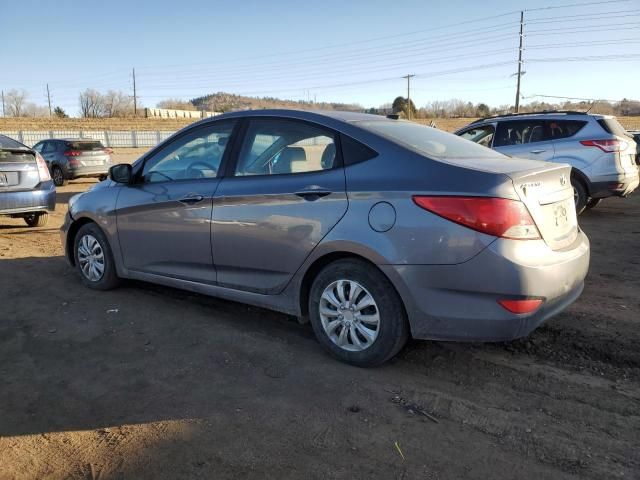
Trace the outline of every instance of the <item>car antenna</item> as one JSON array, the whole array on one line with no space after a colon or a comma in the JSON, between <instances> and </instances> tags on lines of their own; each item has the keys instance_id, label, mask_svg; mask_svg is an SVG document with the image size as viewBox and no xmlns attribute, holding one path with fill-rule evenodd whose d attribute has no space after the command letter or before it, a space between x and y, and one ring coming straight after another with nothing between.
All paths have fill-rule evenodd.
<instances>
[{"instance_id":1,"label":"car antenna","mask_svg":"<svg viewBox=\"0 0 640 480\"><path fill-rule=\"evenodd\" d=\"M598 101L593 101L591 105L585 113L587 113L588 114L595 105L597 102Z\"/></svg>"}]
</instances>

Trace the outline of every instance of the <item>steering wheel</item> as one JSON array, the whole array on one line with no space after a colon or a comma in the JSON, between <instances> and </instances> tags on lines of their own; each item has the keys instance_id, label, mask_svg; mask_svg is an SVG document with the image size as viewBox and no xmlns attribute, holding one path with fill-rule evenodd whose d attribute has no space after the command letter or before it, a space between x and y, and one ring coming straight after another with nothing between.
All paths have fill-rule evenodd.
<instances>
[{"instance_id":1,"label":"steering wheel","mask_svg":"<svg viewBox=\"0 0 640 480\"><path fill-rule=\"evenodd\" d=\"M215 177L216 174L217 176L217 169L216 169L210 165L202 161L196 161L188 166L187 170L198 170L199 174L200 175L196 178L204 178L205 176L203 172L203 170L209 170L213 171Z\"/></svg>"}]
</instances>

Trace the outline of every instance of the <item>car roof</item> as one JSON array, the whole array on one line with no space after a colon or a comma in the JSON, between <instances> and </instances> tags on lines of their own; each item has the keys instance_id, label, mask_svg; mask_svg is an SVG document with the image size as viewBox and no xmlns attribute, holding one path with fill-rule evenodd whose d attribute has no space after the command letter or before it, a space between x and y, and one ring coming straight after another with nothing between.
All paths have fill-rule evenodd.
<instances>
[{"instance_id":1,"label":"car roof","mask_svg":"<svg viewBox=\"0 0 640 480\"><path fill-rule=\"evenodd\" d=\"M614 118L614 116L597 114L591 114L587 112L577 111L565 111L560 110L556 111L542 111L538 112L516 113L505 114L482 118L470 123L469 125L478 124L495 121L504 120L511 120L540 118L549 119L564 119L583 120L589 117L596 119L609 118Z\"/></svg>"},{"instance_id":2,"label":"car roof","mask_svg":"<svg viewBox=\"0 0 640 480\"><path fill-rule=\"evenodd\" d=\"M315 120L317 121L326 118L348 123L363 121L380 121L395 122L398 120L393 120L383 116L356 112L317 110L276 109L263 109L259 110L246 110L227 113L206 119L210 121L226 118L240 118L260 116L272 116L286 118L291 118L306 119L311 121Z\"/></svg>"}]
</instances>

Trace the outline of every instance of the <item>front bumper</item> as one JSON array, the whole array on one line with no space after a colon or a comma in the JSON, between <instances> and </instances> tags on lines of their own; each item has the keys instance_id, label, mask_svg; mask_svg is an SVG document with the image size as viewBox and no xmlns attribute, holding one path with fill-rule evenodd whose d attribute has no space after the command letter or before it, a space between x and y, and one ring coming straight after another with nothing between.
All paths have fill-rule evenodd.
<instances>
[{"instance_id":1,"label":"front bumper","mask_svg":"<svg viewBox=\"0 0 640 480\"><path fill-rule=\"evenodd\" d=\"M56 203L56 192L55 187L52 181L49 181L41 183L38 189L21 191L12 191L0 192L0 215L16 215L33 212L44 211L54 211Z\"/></svg>"},{"instance_id":2,"label":"front bumper","mask_svg":"<svg viewBox=\"0 0 640 480\"><path fill-rule=\"evenodd\" d=\"M69 212L68 211L65 215L63 224L60 228L60 234L61 244L63 248L64 255L68 263L73 267L73 261L72 252L69 248L67 240L69 231L73 220Z\"/></svg>"},{"instance_id":3,"label":"front bumper","mask_svg":"<svg viewBox=\"0 0 640 480\"><path fill-rule=\"evenodd\" d=\"M584 287L584 279L588 271L590 250L588 238L580 231L578 237L571 247L563 251L553 251L541 240L525 241L498 239L475 257L465 263L454 265L382 265L381 267L392 281L403 299L410 323L413 337L424 339L466 341L505 341L526 336L543 322L566 308L578 298ZM496 301L507 298L521 299L528 297L544 298L541 308L530 314L513 314L501 307Z\"/></svg>"}]
</instances>

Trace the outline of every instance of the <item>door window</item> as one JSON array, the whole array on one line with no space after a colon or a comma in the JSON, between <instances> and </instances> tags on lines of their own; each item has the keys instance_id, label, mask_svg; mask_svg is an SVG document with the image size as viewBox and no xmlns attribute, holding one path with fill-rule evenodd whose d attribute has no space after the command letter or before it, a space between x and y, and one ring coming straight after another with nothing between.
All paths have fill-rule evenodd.
<instances>
[{"instance_id":1,"label":"door window","mask_svg":"<svg viewBox=\"0 0 640 480\"><path fill-rule=\"evenodd\" d=\"M492 141L494 136L495 130L492 125L486 125L482 126L479 126L463 132L460 136L465 139L469 140L489 148L492 146Z\"/></svg>"},{"instance_id":2,"label":"door window","mask_svg":"<svg viewBox=\"0 0 640 480\"><path fill-rule=\"evenodd\" d=\"M494 143L494 147L508 146L517 145L540 142L550 140L547 130L545 128L545 122L534 120L525 120L523 121L509 121L499 122Z\"/></svg>"},{"instance_id":3,"label":"door window","mask_svg":"<svg viewBox=\"0 0 640 480\"><path fill-rule=\"evenodd\" d=\"M55 151L56 147L55 142L46 142L42 145L42 149L41 152L46 154L47 153L51 153Z\"/></svg>"},{"instance_id":4,"label":"door window","mask_svg":"<svg viewBox=\"0 0 640 480\"><path fill-rule=\"evenodd\" d=\"M215 178L220 168L223 156L228 144L234 126L234 122L224 122L196 129L176 139L151 156L145 163L142 173L144 183L152 183L181 180Z\"/></svg>"},{"instance_id":5,"label":"door window","mask_svg":"<svg viewBox=\"0 0 640 480\"><path fill-rule=\"evenodd\" d=\"M251 120L240 153L235 173L236 176L291 174L326 170L337 166L335 139L333 133L322 128L298 121L282 119L260 118Z\"/></svg>"},{"instance_id":6,"label":"door window","mask_svg":"<svg viewBox=\"0 0 640 480\"><path fill-rule=\"evenodd\" d=\"M563 120L550 120L546 122L547 126L550 136L553 140L571 137L584 127L588 123L585 121Z\"/></svg>"}]
</instances>

